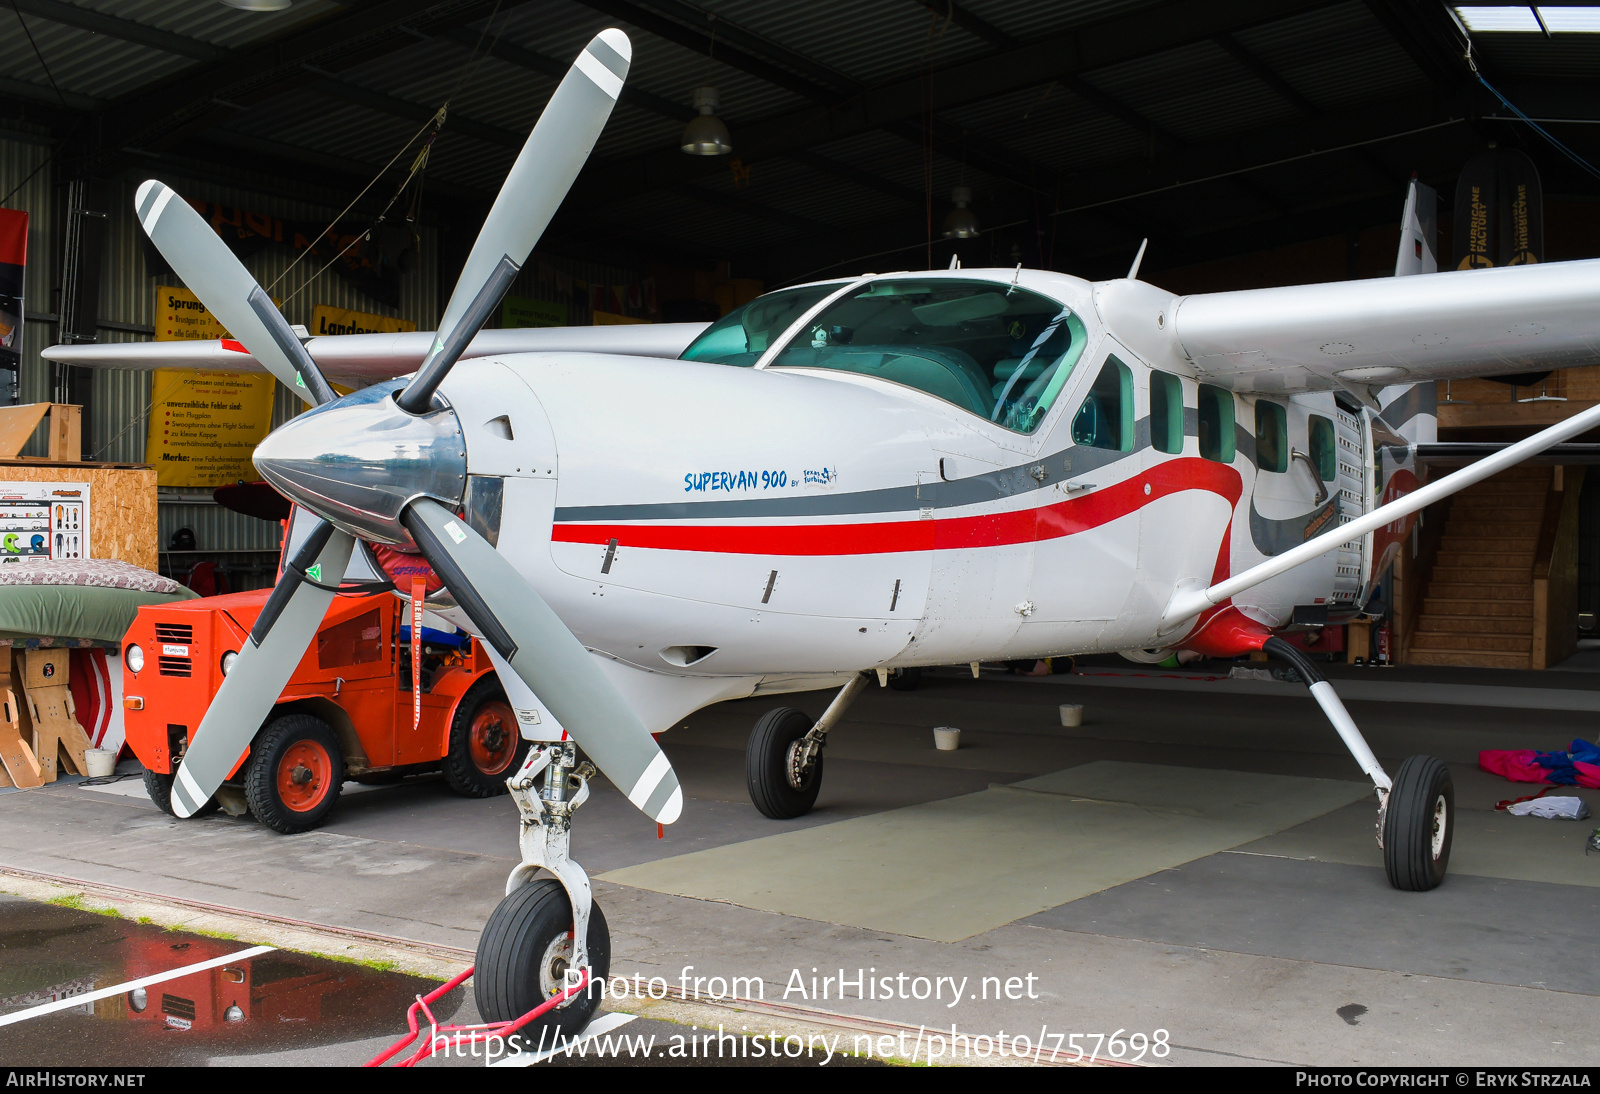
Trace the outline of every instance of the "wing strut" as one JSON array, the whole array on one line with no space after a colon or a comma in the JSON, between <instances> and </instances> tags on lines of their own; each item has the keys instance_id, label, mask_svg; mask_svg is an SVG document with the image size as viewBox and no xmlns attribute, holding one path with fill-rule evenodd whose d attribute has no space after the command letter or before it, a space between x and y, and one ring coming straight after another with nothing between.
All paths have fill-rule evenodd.
<instances>
[{"instance_id":1,"label":"wing strut","mask_svg":"<svg viewBox=\"0 0 1600 1094\"><path fill-rule=\"evenodd\" d=\"M1165 635L1214 605L1329 552L1341 544L1411 514L1571 438L1600 427L1599 404L1466 467L1411 492L1360 517L1314 537L1297 546L1210 587L1200 588L1197 583L1179 586L1163 614L1160 629Z\"/></svg>"}]
</instances>

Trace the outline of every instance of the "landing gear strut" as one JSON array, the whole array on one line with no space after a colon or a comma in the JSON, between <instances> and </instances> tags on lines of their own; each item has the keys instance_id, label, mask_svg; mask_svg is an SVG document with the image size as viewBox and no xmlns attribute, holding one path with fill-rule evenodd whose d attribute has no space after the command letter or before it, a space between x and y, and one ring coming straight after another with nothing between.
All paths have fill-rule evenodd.
<instances>
[{"instance_id":1,"label":"landing gear strut","mask_svg":"<svg viewBox=\"0 0 1600 1094\"><path fill-rule=\"evenodd\" d=\"M1431 756L1411 756L1402 762L1393 781L1385 773L1331 685L1300 650L1275 635L1264 642L1262 650L1292 665L1309 687L1312 694L1363 771L1373 780L1379 801L1377 839L1383 851L1386 874L1393 888L1410 891L1425 891L1437 887L1445 878L1453 836L1454 816L1453 782L1445 763Z\"/></svg>"},{"instance_id":2,"label":"landing gear strut","mask_svg":"<svg viewBox=\"0 0 1600 1094\"><path fill-rule=\"evenodd\" d=\"M774 708L757 721L747 745L746 760L747 787L753 803L764 815L774 819L791 819L811 812L820 790L826 736L875 674L865 671L856 675L839 691L821 717L813 725L803 712L790 708Z\"/></svg>"},{"instance_id":3,"label":"landing gear strut","mask_svg":"<svg viewBox=\"0 0 1600 1094\"><path fill-rule=\"evenodd\" d=\"M588 875L569 856L571 817L589 796L588 780L596 773L591 763L578 762L574 743L569 741L536 745L507 784L520 812L522 861L508 876L505 896L490 917L480 937L474 975L475 1000L486 1022L509 1021L580 982L580 970L589 969L591 983L609 975L609 933L603 914L593 900ZM588 1023L599 1001L598 989L581 991L522 1030L537 1040L544 1029L572 1037ZM533 878L543 868L555 878Z\"/></svg>"}]
</instances>

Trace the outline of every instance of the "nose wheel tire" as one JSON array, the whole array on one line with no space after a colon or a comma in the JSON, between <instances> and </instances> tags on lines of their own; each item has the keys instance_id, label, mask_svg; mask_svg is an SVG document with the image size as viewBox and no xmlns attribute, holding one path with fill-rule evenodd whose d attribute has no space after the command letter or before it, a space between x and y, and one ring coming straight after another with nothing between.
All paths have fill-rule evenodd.
<instances>
[{"instance_id":1,"label":"nose wheel tire","mask_svg":"<svg viewBox=\"0 0 1600 1094\"><path fill-rule=\"evenodd\" d=\"M478 944L473 980L476 1005L485 1022L503 1022L517 1018L565 989L572 950L573 917L569 897L558 880L541 877L515 889L499 903L485 925ZM524 1044L550 1043L557 1033L570 1038L582 1030L595 1012L600 998L598 985L591 991L583 991L521 1029ZM609 976L610 943L608 927L598 903L591 903L587 943L592 982Z\"/></svg>"},{"instance_id":2,"label":"nose wheel tire","mask_svg":"<svg viewBox=\"0 0 1600 1094\"><path fill-rule=\"evenodd\" d=\"M1448 767L1441 761L1431 756L1412 756L1402 762L1394 778L1383 820L1383 845L1385 870L1392 887L1407 891L1426 891L1436 887L1444 880L1453 838L1454 812L1453 782Z\"/></svg>"},{"instance_id":3,"label":"nose wheel tire","mask_svg":"<svg viewBox=\"0 0 1600 1094\"><path fill-rule=\"evenodd\" d=\"M280 833L293 834L320 826L337 801L345 775L342 753L333 729L321 719L306 714L291 714L274 719L257 735L244 770L245 791L250 810L257 819Z\"/></svg>"},{"instance_id":4,"label":"nose wheel tire","mask_svg":"<svg viewBox=\"0 0 1600 1094\"><path fill-rule=\"evenodd\" d=\"M515 715L497 681L490 676L479 680L460 701L451 725L449 743L443 769L446 781L454 791L466 797L483 798L507 793L506 778L520 766L530 743L522 738Z\"/></svg>"},{"instance_id":5,"label":"nose wheel tire","mask_svg":"<svg viewBox=\"0 0 1600 1094\"><path fill-rule=\"evenodd\" d=\"M753 803L762 814L773 819L790 819L810 813L816 801L823 775L823 757L819 751L809 766L801 766L799 753L800 741L813 726L813 720L800 711L792 708L776 708L762 716L755 725L747 745L746 758L747 786Z\"/></svg>"},{"instance_id":6,"label":"nose wheel tire","mask_svg":"<svg viewBox=\"0 0 1600 1094\"><path fill-rule=\"evenodd\" d=\"M146 769L143 774L143 783L148 796L157 807L169 815L176 816L171 803L171 790L175 775L171 773L161 773ZM206 816L217 811L220 804L212 797L188 819L195 819Z\"/></svg>"}]
</instances>

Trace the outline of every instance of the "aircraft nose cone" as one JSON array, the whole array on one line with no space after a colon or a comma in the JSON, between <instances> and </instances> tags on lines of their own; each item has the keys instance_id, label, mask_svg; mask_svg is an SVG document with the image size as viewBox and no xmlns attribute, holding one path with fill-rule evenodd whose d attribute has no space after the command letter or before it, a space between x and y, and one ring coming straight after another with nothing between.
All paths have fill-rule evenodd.
<instances>
[{"instance_id":1,"label":"aircraft nose cone","mask_svg":"<svg viewBox=\"0 0 1600 1094\"><path fill-rule=\"evenodd\" d=\"M411 415L397 407L391 394L404 383L390 380L303 413L269 434L255 450L254 461L261 474L287 497L351 534L379 543L410 544L410 537L399 522L400 513L411 500L426 495L454 508L460 504L466 481L466 447L458 419L442 398L436 395L432 410L422 415Z\"/></svg>"}]
</instances>

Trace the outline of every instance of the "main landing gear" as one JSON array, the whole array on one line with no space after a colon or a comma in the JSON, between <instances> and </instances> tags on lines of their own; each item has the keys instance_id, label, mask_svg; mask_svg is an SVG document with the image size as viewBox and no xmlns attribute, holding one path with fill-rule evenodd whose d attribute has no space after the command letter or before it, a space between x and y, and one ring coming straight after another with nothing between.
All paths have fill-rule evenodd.
<instances>
[{"instance_id":1,"label":"main landing gear","mask_svg":"<svg viewBox=\"0 0 1600 1094\"><path fill-rule=\"evenodd\" d=\"M759 718L747 744L746 759L747 786L753 803L763 815L775 819L790 819L810 813L818 796L823 772L823 754L827 734L873 677L873 671L856 674L839 692L815 724L802 712L793 708L776 708Z\"/></svg>"},{"instance_id":2,"label":"main landing gear","mask_svg":"<svg viewBox=\"0 0 1600 1094\"><path fill-rule=\"evenodd\" d=\"M1410 892L1434 889L1445 879L1453 835L1454 813L1453 783L1446 764L1431 756L1412 756L1403 761L1392 781L1383 770L1332 687L1303 653L1276 635L1265 640L1263 651L1293 665L1358 763L1373 781L1379 798L1378 841L1382 849L1387 877L1393 887Z\"/></svg>"},{"instance_id":3,"label":"main landing gear","mask_svg":"<svg viewBox=\"0 0 1600 1094\"><path fill-rule=\"evenodd\" d=\"M587 969L591 983L609 975L610 941L605 917L592 898L590 882L582 868L568 857L572 815L589 797L588 780L596 773L592 764L577 761L575 744L569 741L535 745L508 785L520 812L522 861L508 876L505 896L488 919L479 940L473 979L476 1004L485 1022L510 1022L581 982L581 971ZM521 1030L525 1041L576 1035L591 1019L601 997L598 988L580 990ZM534 878L540 868L555 877Z\"/></svg>"}]
</instances>

